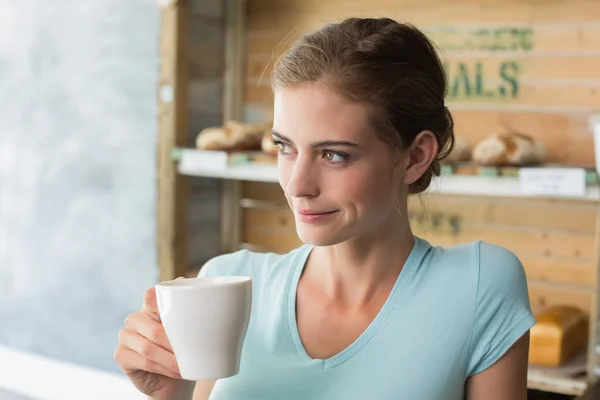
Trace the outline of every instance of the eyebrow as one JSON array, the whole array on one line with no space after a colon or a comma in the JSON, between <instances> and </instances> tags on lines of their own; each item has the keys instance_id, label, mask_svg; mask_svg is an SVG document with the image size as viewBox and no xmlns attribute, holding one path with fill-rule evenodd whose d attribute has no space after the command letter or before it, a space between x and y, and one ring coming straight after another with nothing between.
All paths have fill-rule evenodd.
<instances>
[{"instance_id":1,"label":"eyebrow","mask_svg":"<svg viewBox=\"0 0 600 400\"><path fill-rule=\"evenodd\" d=\"M311 143L311 147L318 148L323 147L336 146L356 147L360 146L356 143L347 141L329 140L322 141L316 142ZM275 130L271 130L271 134L276 138L282 141L282 142L293 143L290 139Z\"/></svg>"}]
</instances>

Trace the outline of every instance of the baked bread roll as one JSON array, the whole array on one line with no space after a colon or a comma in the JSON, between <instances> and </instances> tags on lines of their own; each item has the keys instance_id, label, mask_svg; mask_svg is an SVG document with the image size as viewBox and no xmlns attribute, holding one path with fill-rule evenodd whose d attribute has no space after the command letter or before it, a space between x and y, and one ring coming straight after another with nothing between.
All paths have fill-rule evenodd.
<instances>
[{"instance_id":1,"label":"baked bread roll","mask_svg":"<svg viewBox=\"0 0 600 400\"><path fill-rule=\"evenodd\" d=\"M487 138L476 145L473 151L473 161L479 164L488 165L523 165L538 164L543 162L545 157L545 152L541 143L526 135L519 133L503 133L493 135Z\"/></svg>"},{"instance_id":2,"label":"baked bread roll","mask_svg":"<svg viewBox=\"0 0 600 400\"><path fill-rule=\"evenodd\" d=\"M210 127L203 130L199 133L196 139L196 148L204 150L237 151L245 151L260 150L262 135L267 125L265 124L246 124L234 121L228 121L221 127Z\"/></svg>"},{"instance_id":3,"label":"baked bread roll","mask_svg":"<svg viewBox=\"0 0 600 400\"><path fill-rule=\"evenodd\" d=\"M536 317L537 323L531 328L530 333L529 363L555 367L562 365L572 357L583 350L587 347L588 331L588 317L580 310L571 306L556 306L550 308Z\"/></svg>"},{"instance_id":4,"label":"baked bread roll","mask_svg":"<svg viewBox=\"0 0 600 400\"><path fill-rule=\"evenodd\" d=\"M269 130L264 131L261 143L261 148L264 153L271 155L277 155L278 153L278 147L277 145L273 143L272 137L270 128Z\"/></svg>"}]
</instances>

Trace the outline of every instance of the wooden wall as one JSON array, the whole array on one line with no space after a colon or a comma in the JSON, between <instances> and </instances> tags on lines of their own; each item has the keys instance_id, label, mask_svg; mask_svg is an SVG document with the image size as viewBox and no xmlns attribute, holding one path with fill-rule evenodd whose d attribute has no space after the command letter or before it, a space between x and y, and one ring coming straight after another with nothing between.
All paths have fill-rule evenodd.
<instances>
[{"instance_id":1,"label":"wooden wall","mask_svg":"<svg viewBox=\"0 0 600 400\"><path fill-rule=\"evenodd\" d=\"M284 50L299 35L329 22L352 16L386 16L415 24L426 32L439 46L447 67L449 79L449 104L456 121L456 134L473 144L499 129L507 127L522 131L543 141L549 153L549 161L563 164L592 166L594 162L591 131L588 126L590 113L600 111L600 0L448 0L253 0L248 2L248 57L245 114L249 120L271 119L272 106L269 82L270 61Z\"/></svg>"},{"instance_id":2,"label":"wooden wall","mask_svg":"<svg viewBox=\"0 0 600 400\"><path fill-rule=\"evenodd\" d=\"M552 304L572 304L586 311L590 310L595 283L595 227L596 205L587 202L528 199L485 198L432 194L425 197L411 199L409 213L414 233L436 245L445 246L477 240L483 240L506 247L516 253L523 263L529 280L530 295L533 309L537 312ZM279 185L266 183L245 183L243 189L242 236L243 246L260 251L286 252L301 244L296 234L294 217L286 202ZM423 209L428 213L426 219Z\"/></svg>"},{"instance_id":3,"label":"wooden wall","mask_svg":"<svg viewBox=\"0 0 600 400\"><path fill-rule=\"evenodd\" d=\"M600 111L600 1L595 0L316 0L253 0L248 2L248 57L245 96L245 117L249 120L269 120L272 116L272 97L269 84L271 62L299 35L329 22L352 16L386 16L413 23L424 30L441 49L449 79L448 103L456 121L456 135L474 144L503 127L513 128L534 136L546 145L550 162L566 165L594 166L593 141L588 119L592 113ZM479 239L505 246L516 253L523 262L528 275L532 306L537 313L553 303L570 304L589 311L595 286L595 229L596 207L588 202L431 195L424 200L429 217L427 221L418 203L412 204L410 212L415 233L437 245L445 246ZM283 253L300 244L295 232L293 216L284 201L278 184L246 183L243 191L242 239L246 247Z\"/></svg>"}]
</instances>

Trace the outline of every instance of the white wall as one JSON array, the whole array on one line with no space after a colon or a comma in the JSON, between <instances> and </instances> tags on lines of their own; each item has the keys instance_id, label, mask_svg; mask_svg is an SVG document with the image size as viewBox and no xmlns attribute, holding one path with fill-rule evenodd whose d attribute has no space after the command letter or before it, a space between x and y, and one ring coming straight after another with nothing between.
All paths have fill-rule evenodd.
<instances>
[{"instance_id":1,"label":"white wall","mask_svg":"<svg viewBox=\"0 0 600 400\"><path fill-rule=\"evenodd\" d=\"M155 92L158 70L159 7L154 0L0 0L0 344L96 368L118 370L111 356L117 342L116 334L127 314L140 306L144 289L154 284L158 275L155 251L155 151L157 124Z\"/></svg>"}]
</instances>

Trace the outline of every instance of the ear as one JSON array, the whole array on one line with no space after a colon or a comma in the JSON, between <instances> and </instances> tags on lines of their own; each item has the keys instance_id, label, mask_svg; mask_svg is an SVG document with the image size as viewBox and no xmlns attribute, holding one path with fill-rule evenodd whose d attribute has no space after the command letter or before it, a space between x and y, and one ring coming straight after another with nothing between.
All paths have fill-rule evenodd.
<instances>
[{"instance_id":1,"label":"ear","mask_svg":"<svg viewBox=\"0 0 600 400\"><path fill-rule=\"evenodd\" d=\"M433 132L426 130L419 133L408 150L409 155L408 162L403 178L403 183L409 185L415 182L424 174L436 157L439 151L437 139Z\"/></svg>"}]
</instances>

